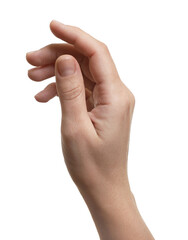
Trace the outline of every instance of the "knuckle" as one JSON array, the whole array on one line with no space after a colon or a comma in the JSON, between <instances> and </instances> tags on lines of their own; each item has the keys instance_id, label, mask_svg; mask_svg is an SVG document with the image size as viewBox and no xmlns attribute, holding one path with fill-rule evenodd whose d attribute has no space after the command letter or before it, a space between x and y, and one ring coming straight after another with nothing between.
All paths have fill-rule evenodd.
<instances>
[{"instance_id":1,"label":"knuckle","mask_svg":"<svg viewBox=\"0 0 188 240\"><path fill-rule=\"evenodd\" d=\"M127 97L125 100L124 105L126 109L130 109L132 105L131 102L130 98Z\"/></svg>"},{"instance_id":2,"label":"knuckle","mask_svg":"<svg viewBox=\"0 0 188 240\"><path fill-rule=\"evenodd\" d=\"M56 89L56 83L52 82L53 83L50 83L47 87L51 89L54 89L52 88Z\"/></svg>"},{"instance_id":3,"label":"knuckle","mask_svg":"<svg viewBox=\"0 0 188 240\"><path fill-rule=\"evenodd\" d=\"M123 85L121 84L118 88L116 94L113 95L114 99L113 101L117 107L118 106L119 106L123 108L124 109L134 109L135 103L135 97L131 91L123 84Z\"/></svg>"},{"instance_id":4,"label":"knuckle","mask_svg":"<svg viewBox=\"0 0 188 240\"><path fill-rule=\"evenodd\" d=\"M79 133L78 129L74 128L71 126L70 127L64 128L62 128L62 136L63 140L67 142L67 141L71 140L72 141L78 137Z\"/></svg>"},{"instance_id":5,"label":"knuckle","mask_svg":"<svg viewBox=\"0 0 188 240\"><path fill-rule=\"evenodd\" d=\"M123 107L126 111L130 112L130 110L132 110L131 113L134 109L135 103L135 98L133 94L131 93L133 92L128 91L128 92L126 91L123 96L122 103L123 101Z\"/></svg>"},{"instance_id":6,"label":"knuckle","mask_svg":"<svg viewBox=\"0 0 188 240\"><path fill-rule=\"evenodd\" d=\"M133 106L134 108L135 104L135 100L136 102L134 94L131 92L130 93L130 97L129 95L131 106Z\"/></svg>"},{"instance_id":7,"label":"knuckle","mask_svg":"<svg viewBox=\"0 0 188 240\"><path fill-rule=\"evenodd\" d=\"M88 139L87 134L83 128L84 127L79 124L75 124L75 122L71 122L70 120L65 123L63 119L62 120L61 132L62 134L62 141L67 144L70 144L70 146L74 147L74 145L83 145L88 144ZM65 126L67 127L64 127Z\"/></svg>"},{"instance_id":8,"label":"knuckle","mask_svg":"<svg viewBox=\"0 0 188 240\"><path fill-rule=\"evenodd\" d=\"M50 44L46 46L46 47L50 49L55 49L53 48L57 45L53 43Z\"/></svg>"},{"instance_id":9,"label":"knuckle","mask_svg":"<svg viewBox=\"0 0 188 240\"><path fill-rule=\"evenodd\" d=\"M77 27L79 26L72 25L70 26L69 24L70 27L76 31L81 31L81 28Z\"/></svg>"},{"instance_id":10,"label":"knuckle","mask_svg":"<svg viewBox=\"0 0 188 240\"><path fill-rule=\"evenodd\" d=\"M103 42L99 41L99 44L102 50L107 51L108 51L108 46Z\"/></svg>"},{"instance_id":11,"label":"knuckle","mask_svg":"<svg viewBox=\"0 0 188 240\"><path fill-rule=\"evenodd\" d=\"M62 100L72 100L80 96L83 90L83 88L79 85L77 86L76 87L69 90L64 90L59 93L59 98L60 96Z\"/></svg>"}]
</instances>

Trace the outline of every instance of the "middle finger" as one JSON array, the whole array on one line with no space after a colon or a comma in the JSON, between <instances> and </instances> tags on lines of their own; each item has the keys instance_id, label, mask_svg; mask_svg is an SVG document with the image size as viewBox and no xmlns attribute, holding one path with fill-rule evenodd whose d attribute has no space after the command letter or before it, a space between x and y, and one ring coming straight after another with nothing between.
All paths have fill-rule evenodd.
<instances>
[{"instance_id":1,"label":"middle finger","mask_svg":"<svg viewBox=\"0 0 188 240\"><path fill-rule=\"evenodd\" d=\"M26 58L29 63L34 66L42 66L49 65L55 63L56 59L60 56L66 54L68 54L74 56L79 63L83 61L84 56L75 49L72 45L68 44L50 44L36 51L30 52L26 54Z\"/></svg>"}]
</instances>

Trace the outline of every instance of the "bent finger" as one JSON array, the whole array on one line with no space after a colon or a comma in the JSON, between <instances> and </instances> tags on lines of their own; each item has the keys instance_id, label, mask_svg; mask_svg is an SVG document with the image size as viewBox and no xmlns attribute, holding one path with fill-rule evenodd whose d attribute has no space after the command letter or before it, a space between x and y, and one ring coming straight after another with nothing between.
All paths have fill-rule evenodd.
<instances>
[{"instance_id":1,"label":"bent finger","mask_svg":"<svg viewBox=\"0 0 188 240\"><path fill-rule=\"evenodd\" d=\"M40 67L38 67L34 68L29 70L28 73L29 78L34 81L42 81L52 77L55 76L55 68L54 64L49 65ZM95 85L95 83L88 78L84 73L84 71L83 70L83 75L84 83L85 87L92 91Z\"/></svg>"},{"instance_id":2,"label":"bent finger","mask_svg":"<svg viewBox=\"0 0 188 240\"><path fill-rule=\"evenodd\" d=\"M31 69L28 71L28 75L31 80L38 81L42 81L49 78L54 76L55 74L55 68L54 64L52 64L50 65L42 66Z\"/></svg>"},{"instance_id":3,"label":"bent finger","mask_svg":"<svg viewBox=\"0 0 188 240\"><path fill-rule=\"evenodd\" d=\"M48 101L56 96L57 96L56 83L54 82L55 83L50 83L46 88L37 94L35 95L35 99L39 102L48 102Z\"/></svg>"},{"instance_id":4,"label":"bent finger","mask_svg":"<svg viewBox=\"0 0 188 240\"><path fill-rule=\"evenodd\" d=\"M29 52L26 54L26 58L29 63L34 66L42 66L51 64L55 63L56 59L60 56L66 54L68 54L74 56L77 60L79 62L81 61L83 57L72 45L68 44L50 44L40 49L35 51Z\"/></svg>"},{"instance_id":5,"label":"bent finger","mask_svg":"<svg viewBox=\"0 0 188 240\"><path fill-rule=\"evenodd\" d=\"M78 51L90 59L90 67L91 73L96 83L106 82L111 82L111 83L120 79L114 63L111 56L109 51L106 45L98 40L94 38L79 28L73 26L67 25L65 25L57 21L53 20L50 24L50 27L53 34L57 37L73 45Z\"/></svg>"}]
</instances>

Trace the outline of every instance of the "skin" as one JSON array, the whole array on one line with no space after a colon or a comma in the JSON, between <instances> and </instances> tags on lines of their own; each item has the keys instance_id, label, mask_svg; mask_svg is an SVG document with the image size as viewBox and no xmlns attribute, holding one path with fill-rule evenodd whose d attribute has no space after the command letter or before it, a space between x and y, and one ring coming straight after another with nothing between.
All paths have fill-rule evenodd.
<instances>
[{"instance_id":1,"label":"skin","mask_svg":"<svg viewBox=\"0 0 188 240\"><path fill-rule=\"evenodd\" d=\"M67 168L73 180L77 186L85 201L91 213L101 240L150 240L154 239L139 213L132 193L129 184L127 169L128 152L131 122L134 109L135 101L134 97L130 90L124 85L120 78L115 65L108 49L106 45L88 34L77 27L66 25L53 20L50 24L50 29L55 36L66 42L59 44L51 44L33 52L27 53L26 58L29 63L36 67L28 71L28 76L35 81L41 81L49 78L55 76L56 82L50 84L35 96L36 100L40 102L46 102L58 95L61 104L62 116L61 125L62 147L64 157Z\"/></svg>"}]
</instances>

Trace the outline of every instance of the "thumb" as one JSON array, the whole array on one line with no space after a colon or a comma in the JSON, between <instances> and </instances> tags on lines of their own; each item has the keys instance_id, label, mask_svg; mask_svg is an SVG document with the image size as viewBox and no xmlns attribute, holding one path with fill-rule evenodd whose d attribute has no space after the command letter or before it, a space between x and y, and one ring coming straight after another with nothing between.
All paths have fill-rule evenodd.
<instances>
[{"instance_id":1,"label":"thumb","mask_svg":"<svg viewBox=\"0 0 188 240\"><path fill-rule=\"evenodd\" d=\"M84 82L80 67L77 61L73 56L69 55L62 55L56 60L55 67L56 85L61 105L62 113L62 121L68 123L76 122L78 125L78 121L82 120L87 117L88 119L85 96L85 91Z\"/></svg>"}]
</instances>

